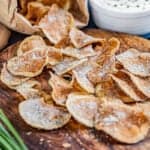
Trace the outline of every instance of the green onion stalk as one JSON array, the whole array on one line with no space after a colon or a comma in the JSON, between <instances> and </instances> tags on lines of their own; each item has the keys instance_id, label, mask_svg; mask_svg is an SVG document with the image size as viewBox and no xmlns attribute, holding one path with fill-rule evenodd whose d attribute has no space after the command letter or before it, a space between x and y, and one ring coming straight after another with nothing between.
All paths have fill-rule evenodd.
<instances>
[{"instance_id":1,"label":"green onion stalk","mask_svg":"<svg viewBox=\"0 0 150 150\"><path fill-rule=\"evenodd\" d=\"M3 150L28 150L27 146L26 146L16 130L11 123L7 117L4 113L2 109L0 109L0 150L2 149Z\"/></svg>"}]
</instances>

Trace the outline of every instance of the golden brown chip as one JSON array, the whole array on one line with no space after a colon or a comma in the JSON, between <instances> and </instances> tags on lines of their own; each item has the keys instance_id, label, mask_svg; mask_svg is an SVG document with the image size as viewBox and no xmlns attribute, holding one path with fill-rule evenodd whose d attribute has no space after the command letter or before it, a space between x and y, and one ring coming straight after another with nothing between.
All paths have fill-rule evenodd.
<instances>
[{"instance_id":1,"label":"golden brown chip","mask_svg":"<svg viewBox=\"0 0 150 150\"><path fill-rule=\"evenodd\" d=\"M115 75L110 75L114 81L118 86L122 92L129 96L131 99L129 100L133 100L131 102L141 101L145 101L147 99L136 87L128 77L125 73L121 72L119 72ZM127 102L129 101L124 101Z\"/></svg>"},{"instance_id":2,"label":"golden brown chip","mask_svg":"<svg viewBox=\"0 0 150 150\"><path fill-rule=\"evenodd\" d=\"M136 105L134 105L136 109L138 109L144 112L147 117L148 117L148 118L150 122L150 102L147 102L143 103L136 103Z\"/></svg>"},{"instance_id":3,"label":"golden brown chip","mask_svg":"<svg viewBox=\"0 0 150 150\"><path fill-rule=\"evenodd\" d=\"M144 139L148 133L149 129L149 124L148 119L143 112L138 110L131 106L118 102L113 99L111 100L113 101L106 101L100 105L99 109L99 113L97 113L95 124L95 128L98 130L101 130L105 132L111 136L115 139L121 142L131 144L136 143Z\"/></svg>"},{"instance_id":4,"label":"golden brown chip","mask_svg":"<svg viewBox=\"0 0 150 150\"><path fill-rule=\"evenodd\" d=\"M100 65L95 67L88 73L88 77L90 81L94 84L100 83L100 82L106 78L107 78L108 74L109 74L115 71L115 54L119 49L120 45L120 41L116 38L111 38L110 40L109 38L107 45L105 49L107 49L98 57L97 57L95 61Z\"/></svg>"},{"instance_id":5,"label":"golden brown chip","mask_svg":"<svg viewBox=\"0 0 150 150\"><path fill-rule=\"evenodd\" d=\"M20 56L11 58L8 62L7 65L8 70L14 75L17 75L29 77L33 77L39 75L42 71L47 62L48 57L47 56L47 50L42 50L42 48L41 48L27 52Z\"/></svg>"},{"instance_id":6,"label":"golden brown chip","mask_svg":"<svg viewBox=\"0 0 150 150\"><path fill-rule=\"evenodd\" d=\"M84 47L88 45L90 45L94 43L101 43L101 45L104 41L104 39L96 38L93 37L88 35L76 28L72 28L70 32L70 36L71 42L76 48L80 48Z\"/></svg>"},{"instance_id":7,"label":"golden brown chip","mask_svg":"<svg viewBox=\"0 0 150 150\"><path fill-rule=\"evenodd\" d=\"M37 1L29 0L19 0L19 4L21 9L19 11L23 14L29 13L29 11L28 13L29 9L27 10L28 7L27 6L31 3L33 8L37 7L37 9L40 9L39 13L41 14L40 10L41 11L43 12L43 8L42 10L41 7L44 8L41 6L46 6L46 7L50 6L55 3L56 4L60 7L65 9L68 10L70 6L70 0L35 0ZM37 16L38 12L37 14L34 15Z\"/></svg>"},{"instance_id":8,"label":"golden brown chip","mask_svg":"<svg viewBox=\"0 0 150 150\"><path fill-rule=\"evenodd\" d=\"M25 77L19 76L15 76L10 73L7 69L6 63L4 63L3 68L2 67L0 78L2 82L10 88L15 88L13 87L21 84L27 80L30 79Z\"/></svg>"},{"instance_id":9,"label":"golden brown chip","mask_svg":"<svg viewBox=\"0 0 150 150\"><path fill-rule=\"evenodd\" d=\"M92 47L92 45L88 45L90 46L87 46L83 48L79 49L71 47L69 47L62 49L62 53L67 56L73 57L79 59L81 59L87 57L96 55L96 53Z\"/></svg>"},{"instance_id":10,"label":"golden brown chip","mask_svg":"<svg viewBox=\"0 0 150 150\"><path fill-rule=\"evenodd\" d=\"M43 47L45 46L46 48L46 45L44 41L41 36L36 35L32 35L32 36L26 38L21 42L17 51L17 55L19 56L28 51L32 50L36 48Z\"/></svg>"},{"instance_id":11,"label":"golden brown chip","mask_svg":"<svg viewBox=\"0 0 150 150\"><path fill-rule=\"evenodd\" d=\"M45 5L49 5L50 6L55 3L56 4L60 7L65 9L68 10L70 6L70 0L36 0L39 2L43 3Z\"/></svg>"},{"instance_id":12,"label":"golden brown chip","mask_svg":"<svg viewBox=\"0 0 150 150\"><path fill-rule=\"evenodd\" d=\"M70 71L76 67L80 65L86 61L87 61L87 59L83 59L77 60L74 59L69 57L70 58L66 57L68 58L64 58L64 60L62 61L57 65L52 68L55 72L57 75L61 75L66 73Z\"/></svg>"},{"instance_id":13,"label":"golden brown chip","mask_svg":"<svg viewBox=\"0 0 150 150\"><path fill-rule=\"evenodd\" d=\"M73 19L72 15L68 12L60 8L56 5L54 5L56 4L52 5L48 13L48 15L45 15L44 18L43 17L39 23L40 28L41 28L45 35L50 41L51 42L55 44L59 43L60 41L64 39L68 36L69 32L72 27L74 23L73 24Z\"/></svg>"},{"instance_id":14,"label":"golden brown chip","mask_svg":"<svg viewBox=\"0 0 150 150\"><path fill-rule=\"evenodd\" d=\"M83 27L87 25L89 21L89 16L88 5L88 1L86 0L70 0L70 3L69 12L71 12L74 17L75 21L75 26L79 27Z\"/></svg>"},{"instance_id":15,"label":"golden brown chip","mask_svg":"<svg viewBox=\"0 0 150 150\"><path fill-rule=\"evenodd\" d=\"M92 64L91 64L87 62L86 62L81 65L77 67L73 70L73 74L74 74L76 80L80 86L81 87L87 92L90 93L94 93L95 91L93 84L90 82L87 76L88 72L92 69Z\"/></svg>"},{"instance_id":16,"label":"golden brown chip","mask_svg":"<svg viewBox=\"0 0 150 150\"><path fill-rule=\"evenodd\" d=\"M55 106L51 104L48 104L44 103L43 99L39 99L40 98L36 99L31 99L24 101L19 104L19 112L24 121L29 125L35 128L47 130L51 130L63 127L64 125L68 123L71 117L71 115L63 108Z\"/></svg>"},{"instance_id":17,"label":"golden brown chip","mask_svg":"<svg viewBox=\"0 0 150 150\"><path fill-rule=\"evenodd\" d=\"M75 119L82 124L88 127L92 127L94 126L94 122L95 116L97 112L98 106L98 99L92 95L84 95L81 93L73 93L69 95L67 100L66 105L68 110L74 118Z\"/></svg>"},{"instance_id":18,"label":"golden brown chip","mask_svg":"<svg viewBox=\"0 0 150 150\"><path fill-rule=\"evenodd\" d=\"M95 92L96 96L100 98L101 99L107 96L108 98L108 96L111 97L115 95L116 93L115 89L116 90L115 84L114 86L112 79L111 81L110 77L109 80L102 81L98 84L96 85Z\"/></svg>"},{"instance_id":19,"label":"golden brown chip","mask_svg":"<svg viewBox=\"0 0 150 150\"><path fill-rule=\"evenodd\" d=\"M35 1L33 2L29 2L27 5L27 12L26 17L31 23L35 25L36 24L37 25L41 19L45 15L47 14L50 8L51 7L45 6L41 3Z\"/></svg>"},{"instance_id":20,"label":"golden brown chip","mask_svg":"<svg viewBox=\"0 0 150 150\"><path fill-rule=\"evenodd\" d=\"M49 83L52 88L52 96L53 100L57 103L56 104L63 106L65 106L67 97L68 95L72 90L72 84L71 82L64 79L63 78L56 75L52 73L50 73L51 77L50 78Z\"/></svg>"},{"instance_id":21,"label":"golden brown chip","mask_svg":"<svg viewBox=\"0 0 150 150\"><path fill-rule=\"evenodd\" d=\"M48 53L48 64L52 65L56 65L57 64L61 61L63 57L62 58L62 54L61 50L54 47L49 46L47 47Z\"/></svg>"},{"instance_id":22,"label":"golden brown chip","mask_svg":"<svg viewBox=\"0 0 150 150\"><path fill-rule=\"evenodd\" d=\"M124 67L126 69L131 73L132 73L139 76L146 77L150 76L150 53L142 53L135 49L129 49L129 50L122 53L116 56L116 58Z\"/></svg>"},{"instance_id":23,"label":"golden brown chip","mask_svg":"<svg viewBox=\"0 0 150 150\"><path fill-rule=\"evenodd\" d=\"M125 73L121 72L119 72L115 75L111 75L111 76L114 81L123 92L127 95L133 99L133 101L142 101L146 100L146 97L139 91L138 90L133 84L132 82Z\"/></svg>"},{"instance_id":24,"label":"golden brown chip","mask_svg":"<svg viewBox=\"0 0 150 150\"><path fill-rule=\"evenodd\" d=\"M96 96L99 97L99 98L101 101L106 100L106 96L107 98L107 100L112 97L115 97L117 99L122 100L122 102L127 103L132 103L133 101L134 100L127 95L119 88L118 87L113 81L111 78L106 79L108 80L103 81L98 84L97 85L95 91Z\"/></svg>"},{"instance_id":25,"label":"golden brown chip","mask_svg":"<svg viewBox=\"0 0 150 150\"><path fill-rule=\"evenodd\" d=\"M21 84L15 87L15 90L19 93L26 99L35 98L39 98L40 97L40 93L39 89L40 87L40 83L38 81L32 80L28 80L28 81Z\"/></svg>"},{"instance_id":26,"label":"golden brown chip","mask_svg":"<svg viewBox=\"0 0 150 150\"><path fill-rule=\"evenodd\" d=\"M20 0L18 2L20 7L20 11L23 15L24 14L27 12L27 3L32 1L34 0Z\"/></svg>"},{"instance_id":27,"label":"golden brown chip","mask_svg":"<svg viewBox=\"0 0 150 150\"><path fill-rule=\"evenodd\" d=\"M136 76L127 71L123 71L128 75L129 75L130 78L135 85L139 91L140 91L146 96L149 98L150 98L150 78L148 77L149 78L144 78Z\"/></svg>"}]
</instances>

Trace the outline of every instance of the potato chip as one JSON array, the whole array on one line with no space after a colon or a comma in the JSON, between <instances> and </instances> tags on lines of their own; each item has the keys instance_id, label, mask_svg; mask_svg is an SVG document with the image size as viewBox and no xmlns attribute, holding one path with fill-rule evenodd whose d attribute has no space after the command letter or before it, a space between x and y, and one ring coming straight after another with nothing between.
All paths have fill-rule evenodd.
<instances>
[{"instance_id":1,"label":"potato chip","mask_svg":"<svg viewBox=\"0 0 150 150\"><path fill-rule=\"evenodd\" d=\"M87 90L86 92L79 84L76 80L75 78L74 82L73 87L75 91L80 92L87 94Z\"/></svg>"},{"instance_id":2,"label":"potato chip","mask_svg":"<svg viewBox=\"0 0 150 150\"><path fill-rule=\"evenodd\" d=\"M48 57L47 56L47 50L43 50L40 48L38 49L27 52L20 56L11 58L12 59L8 60L7 67L10 72L14 75L18 75L28 77L34 77L40 74L42 71L47 62Z\"/></svg>"},{"instance_id":3,"label":"potato chip","mask_svg":"<svg viewBox=\"0 0 150 150\"><path fill-rule=\"evenodd\" d=\"M14 12L12 20L9 22L9 24L6 22L6 26L8 24L8 28L9 27L14 30L21 33L30 35L36 33L40 33L39 27L35 25L36 26L32 26L32 25L29 20L28 20L23 16L19 13L18 12Z\"/></svg>"},{"instance_id":4,"label":"potato chip","mask_svg":"<svg viewBox=\"0 0 150 150\"><path fill-rule=\"evenodd\" d=\"M87 61L86 57L85 59L76 60L72 58L67 58L69 57L65 58L63 59L65 60L63 60L58 64L52 68L55 72L57 75L61 75L66 73L70 71L76 67L80 65L86 61Z\"/></svg>"},{"instance_id":5,"label":"potato chip","mask_svg":"<svg viewBox=\"0 0 150 150\"><path fill-rule=\"evenodd\" d=\"M132 82L125 73L121 72L118 72L118 73L114 75L110 75L114 81L123 92L130 97L136 102L137 101L142 101L146 100L146 97L139 91L138 90L133 84Z\"/></svg>"},{"instance_id":6,"label":"potato chip","mask_svg":"<svg viewBox=\"0 0 150 150\"><path fill-rule=\"evenodd\" d=\"M134 105L136 109L139 109L144 112L147 117L148 117L148 118L150 122L150 110L149 112L150 108L150 102L146 102L142 103L137 103Z\"/></svg>"},{"instance_id":7,"label":"potato chip","mask_svg":"<svg viewBox=\"0 0 150 150\"><path fill-rule=\"evenodd\" d=\"M2 82L10 88L15 88L13 87L21 84L29 79L29 78L24 77L20 76L15 76L10 73L7 69L6 63L3 64L3 69L2 67L0 78Z\"/></svg>"},{"instance_id":8,"label":"potato chip","mask_svg":"<svg viewBox=\"0 0 150 150\"><path fill-rule=\"evenodd\" d=\"M138 110L131 106L118 102L113 99L110 101L106 101L100 105L99 109L99 113L97 113L95 124L95 128L98 130L101 130L105 132L111 136L115 139L121 142L131 144L136 143L144 139L148 133L149 129L149 124L148 119L144 113L143 112Z\"/></svg>"},{"instance_id":9,"label":"potato chip","mask_svg":"<svg viewBox=\"0 0 150 150\"><path fill-rule=\"evenodd\" d=\"M47 47L48 53L48 64L53 65L55 65L59 63L62 59L63 58L61 50L51 46L49 46Z\"/></svg>"},{"instance_id":10,"label":"potato chip","mask_svg":"<svg viewBox=\"0 0 150 150\"><path fill-rule=\"evenodd\" d=\"M115 95L116 94L116 90L115 92L116 88L115 85L114 85L112 80L110 79L108 80L102 81L98 84L96 85L95 92L96 96L100 98L101 99L107 96L108 98L108 96L111 97Z\"/></svg>"},{"instance_id":11,"label":"potato chip","mask_svg":"<svg viewBox=\"0 0 150 150\"><path fill-rule=\"evenodd\" d=\"M98 99L92 95L84 95L80 93L73 93L69 95L67 100L66 105L68 110L71 114L75 120L76 120L82 124L88 127L93 127L94 125L95 116L97 112L98 106Z\"/></svg>"},{"instance_id":12,"label":"potato chip","mask_svg":"<svg viewBox=\"0 0 150 150\"><path fill-rule=\"evenodd\" d=\"M49 80L49 84L52 88L52 96L53 100L57 103L56 104L63 106L65 106L67 97L68 95L72 90L72 86L71 82L64 79L63 78L52 73L50 73L51 76Z\"/></svg>"},{"instance_id":13,"label":"potato chip","mask_svg":"<svg viewBox=\"0 0 150 150\"><path fill-rule=\"evenodd\" d=\"M40 92L38 88L40 88L40 83L38 81L34 80L29 80L15 87L15 90L19 93L26 99L35 98L39 98L40 96Z\"/></svg>"},{"instance_id":14,"label":"potato chip","mask_svg":"<svg viewBox=\"0 0 150 150\"><path fill-rule=\"evenodd\" d=\"M122 102L126 103L127 104L133 103L135 101L130 97L121 89L116 85L114 91L115 89L115 94L114 92L115 97L122 100ZM144 97L144 99L145 99L145 98Z\"/></svg>"},{"instance_id":15,"label":"potato chip","mask_svg":"<svg viewBox=\"0 0 150 150\"><path fill-rule=\"evenodd\" d=\"M67 56L73 57L79 59L85 58L88 57L93 56L97 54L92 47L92 45L88 45L90 46L87 46L83 48L79 49L71 47L64 48L62 49L62 53Z\"/></svg>"},{"instance_id":16,"label":"potato chip","mask_svg":"<svg viewBox=\"0 0 150 150\"><path fill-rule=\"evenodd\" d=\"M46 43L44 41L41 36L36 35L32 35L32 36L26 38L21 42L17 51L17 55L19 56L28 51L32 50L36 48L43 47L45 46L46 48Z\"/></svg>"},{"instance_id":17,"label":"potato chip","mask_svg":"<svg viewBox=\"0 0 150 150\"><path fill-rule=\"evenodd\" d=\"M72 28L70 32L70 36L69 34L71 41L71 42L76 48L80 48L84 47L88 45L90 45L94 43L101 43L101 45L104 41L104 39L96 38L93 37L88 35L76 28Z\"/></svg>"},{"instance_id":18,"label":"potato chip","mask_svg":"<svg viewBox=\"0 0 150 150\"><path fill-rule=\"evenodd\" d=\"M36 24L37 25L42 18L47 14L50 8L51 7L45 6L41 3L34 1L33 2L29 2L27 5L27 13L25 17L33 24L35 25Z\"/></svg>"},{"instance_id":19,"label":"potato chip","mask_svg":"<svg viewBox=\"0 0 150 150\"><path fill-rule=\"evenodd\" d=\"M48 13L48 15L45 15L44 18L41 19L39 23L40 28L41 28L45 35L53 44L57 44L58 43L62 40L66 38L69 34L70 29L71 29L74 23L73 24L73 19L72 15L68 12L60 8L56 5L54 5L56 4L52 5Z\"/></svg>"},{"instance_id":20,"label":"potato chip","mask_svg":"<svg viewBox=\"0 0 150 150\"><path fill-rule=\"evenodd\" d=\"M111 78L106 79L108 80L102 81L98 84L97 84L95 92L96 96L99 97L100 100L102 101L106 99L107 96L107 100L108 100L110 96L110 101L112 97L115 97L117 99L123 100L121 101L125 103L129 103L133 102L133 99L131 98L127 95L119 88L118 87L113 81Z\"/></svg>"},{"instance_id":21,"label":"potato chip","mask_svg":"<svg viewBox=\"0 0 150 150\"><path fill-rule=\"evenodd\" d=\"M112 58L111 58L104 63L103 66L99 66L93 67L93 68L88 74L88 76L87 74L89 80L95 85L103 81L103 80L107 80L109 74L113 72L114 72L113 68L114 70L115 60L113 56Z\"/></svg>"},{"instance_id":22,"label":"potato chip","mask_svg":"<svg viewBox=\"0 0 150 150\"><path fill-rule=\"evenodd\" d=\"M116 58L124 67L126 69L131 73L132 73L139 76L146 77L150 76L150 53L142 53L135 49L129 49L129 50L122 53L116 56Z\"/></svg>"},{"instance_id":23,"label":"potato chip","mask_svg":"<svg viewBox=\"0 0 150 150\"><path fill-rule=\"evenodd\" d=\"M72 71L74 75L76 80L80 86L81 87L87 92L90 93L94 93L95 91L94 86L89 80L87 76L88 73L91 69L92 71L92 65L89 63L85 62L85 63L77 67Z\"/></svg>"},{"instance_id":24,"label":"potato chip","mask_svg":"<svg viewBox=\"0 0 150 150\"><path fill-rule=\"evenodd\" d=\"M95 61L99 64L99 66L93 67L93 69L88 73L88 77L90 81L94 84L100 83L100 82L106 78L107 78L108 74L112 73L113 71L114 73L115 67L115 54L119 49L120 45L120 41L116 38L112 38L108 40L107 46L105 51L98 57L97 57Z\"/></svg>"},{"instance_id":25,"label":"potato chip","mask_svg":"<svg viewBox=\"0 0 150 150\"><path fill-rule=\"evenodd\" d=\"M20 8L20 12L23 14L27 13L27 4L32 1L34 0L20 0L18 1Z\"/></svg>"},{"instance_id":26,"label":"potato chip","mask_svg":"<svg viewBox=\"0 0 150 150\"><path fill-rule=\"evenodd\" d=\"M45 5L51 6L52 4L56 4L60 7L65 9L68 10L70 6L70 0L38 0L36 1L40 2Z\"/></svg>"},{"instance_id":27,"label":"potato chip","mask_svg":"<svg viewBox=\"0 0 150 150\"><path fill-rule=\"evenodd\" d=\"M51 130L63 127L64 125L68 123L71 117L71 115L63 108L55 106L51 104L46 104L42 99L36 98L38 99L31 99L24 101L19 104L19 111L20 115L25 122L29 125L35 128L47 130Z\"/></svg>"},{"instance_id":28,"label":"potato chip","mask_svg":"<svg viewBox=\"0 0 150 150\"><path fill-rule=\"evenodd\" d=\"M88 5L88 1L86 0L70 0L70 3L69 12L71 12L74 17L75 21L75 26L79 27L79 28L83 27L87 25L89 21L89 16Z\"/></svg>"},{"instance_id":29,"label":"potato chip","mask_svg":"<svg viewBox=\"0 0 150 150\"><path fill-rule=\"evenodd\" d=\"M127 71L123 71L130 77L131 80L135 85L139 91L143 93L143 94L149 98L150 98L150 78L144 78L136 76Z\"/></svg>"}]
</instances>

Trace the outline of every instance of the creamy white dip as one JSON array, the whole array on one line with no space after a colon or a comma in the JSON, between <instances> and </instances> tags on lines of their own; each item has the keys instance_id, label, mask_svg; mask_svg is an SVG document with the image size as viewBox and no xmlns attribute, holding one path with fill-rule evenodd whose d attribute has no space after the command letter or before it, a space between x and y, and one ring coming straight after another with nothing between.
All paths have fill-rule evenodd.
<instances>
[{"instance_id":1,"label":"creamy white dip","mask_svg":"<svg viewBox=\"0 0 150 150\"><path fill-rule=\"evenodd\" d=\"M150 10L150 0L97 0L97 2L99 2L103 7L114 10L125 12L135 12L139 11Z\"/></svg>"}]
</instances>

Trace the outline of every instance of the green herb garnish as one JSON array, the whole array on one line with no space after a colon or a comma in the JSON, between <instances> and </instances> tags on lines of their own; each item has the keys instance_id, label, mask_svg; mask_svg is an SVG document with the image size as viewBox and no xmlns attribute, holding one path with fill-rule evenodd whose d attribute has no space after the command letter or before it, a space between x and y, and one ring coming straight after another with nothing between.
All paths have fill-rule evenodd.
<instances>
[{"instance_id":1,"label":"green herb garnish","mask_svg":"<svg viewBox=\"0 0 150 150\"><path fill-rule=\"evenodd\" d=\"M8 119L6 115L3 112L1 108L0 110L0 148L4 149L5 150L28 150L28 149L21 138L18 133L15 129L11 123Z\"/></svg>"}]
</instances>

